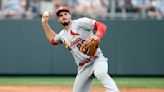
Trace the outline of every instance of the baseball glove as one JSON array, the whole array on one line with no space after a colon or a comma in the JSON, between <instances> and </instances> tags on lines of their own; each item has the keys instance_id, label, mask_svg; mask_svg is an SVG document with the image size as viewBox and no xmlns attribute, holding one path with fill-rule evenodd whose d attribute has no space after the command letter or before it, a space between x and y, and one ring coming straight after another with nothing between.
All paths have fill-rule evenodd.
<instances>
[{"instance_id":1,"label":"baseball glove","mask_svg":"<svg viewBox=\"0 0 164 92\"><path fill-rule=\"evenodd\" d=\"M89 56L94 56L96 52L99 45L100 41L96 36L94 36L88 39L83 42L80 48L80 51Z\"/></svg>"}]
</instances>

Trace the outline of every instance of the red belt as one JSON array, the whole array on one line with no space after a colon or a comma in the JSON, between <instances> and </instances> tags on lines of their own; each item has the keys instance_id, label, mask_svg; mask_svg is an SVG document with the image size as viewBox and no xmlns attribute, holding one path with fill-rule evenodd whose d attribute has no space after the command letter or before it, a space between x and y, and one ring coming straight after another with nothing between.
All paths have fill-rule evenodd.
<instances>
[{"instance_id":1,"label":"red belt","mask_svg":"<svg viewBox=\"0 0 164 92\"><path fill-rule=\"evenodd\" d=\"M85 64L90 62L92 60L88 59L87 60L83 61L85 62L79 63L79 67L80 66L86 65ZM92 58L95 60L98 56L93 56Z\"/></svg>"}]
</instances>

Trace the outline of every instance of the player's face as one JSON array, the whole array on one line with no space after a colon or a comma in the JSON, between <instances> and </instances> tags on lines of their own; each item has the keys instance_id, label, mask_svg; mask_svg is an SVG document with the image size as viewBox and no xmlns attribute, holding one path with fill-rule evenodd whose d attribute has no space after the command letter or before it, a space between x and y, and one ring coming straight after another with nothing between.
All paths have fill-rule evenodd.
<instances>
[{"instance_id":1,"label":"player's face","mask_svg":"<svg viewBox=\"0 0 164 92\"><path fill-rule=\"evenodd\" d=\"M58 17L58 21L63 25L64 25L64 26L69 24L71 19L71 17L70 13L66 11L63 11L59 13Z\"/></svg>"}]
</instances>

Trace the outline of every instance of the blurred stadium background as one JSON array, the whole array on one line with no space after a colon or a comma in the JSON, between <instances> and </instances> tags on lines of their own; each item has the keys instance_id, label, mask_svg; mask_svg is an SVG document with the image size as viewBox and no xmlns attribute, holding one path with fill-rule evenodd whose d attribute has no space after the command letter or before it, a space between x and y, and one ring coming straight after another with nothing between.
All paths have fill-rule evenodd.
<instances>
[{"instance_id":1,"label":"blurred stadium background","mask_svg":"<svg viewBox=\"0 0 164 92\"><path fill-rule=\"evenodd\" d=\"M64 86L68 83L64 81L69 81L72 86L73 80L71 76L75 77L77 71L76 68L77 68L71 55L63 46L58 46L54 47L49 44L46 39L40 22L41 15L45 9L51 11L51 18L50 23L57 33L62 29L62 27L55 18L54 10L59 6L68 5L71 9L72 15L74 19L85 16L100 21L104 22L109 27L106 34L102 40L101 45L102 50L105 56L109 58L109 74L114 77L119 87L130 87L128 86L136 87L149 87L147 85L152 85L150 87L155 87L164 88L164 40L164 0L0 0L0 85L24 85L21 81L27 85L41 85L45 83L49 83L46 85L51 85L52 82L63 83L58 81L64 79L56 76L66 76L63 82ZM39 79L37 84L33 81L38 79L37 78L13 77L14 76L44 76Z\"/></svg>"},{"instance_id":2,"label":"blurred stadium background","mask_svg":"<svg viewBox=\"0 0 164 92\"><path fill-rule=\"evenodd\" d=\"M6 18L19 19L23 18L28 19L37 19L41 15L44 10L50 10L53 14L54 12L53 11L58 7L64 5L71 7L73 16L87 16L92 18L111 19L130 19L128 18L135 19L159 19L163 19L164 13L164 0L0 0L0 18L2 19Z\"/></svg>"}]
</instances>

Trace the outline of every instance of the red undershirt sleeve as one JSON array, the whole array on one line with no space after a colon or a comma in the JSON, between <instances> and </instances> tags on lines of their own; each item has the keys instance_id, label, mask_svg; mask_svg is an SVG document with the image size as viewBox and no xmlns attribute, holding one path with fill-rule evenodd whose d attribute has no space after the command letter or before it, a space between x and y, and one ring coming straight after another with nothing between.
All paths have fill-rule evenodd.
<instances>
[{"instance_id":1,"label":"red undershirt sleeve","mask_svg":"<svg viewBox=\"0 0 164 92\"><path fill-rule=\"evenodd\" d=\"M52 38L51 43L53 45L57 45L57 44L54 39L55 38Z\"/></svg>"},{"instance_id":2,"label":"red undershirt sleeve","mask_svg":"<svg viewBox=\"0 0 164 92\"><path fill-rule=\"evenodd\" d=\"M96 31L95 35L99 37L101 39L104 35L107 29L107 26L104 24L100 22L96 21L94 27L95 32Z\"/></svg>"}]
</instances>

